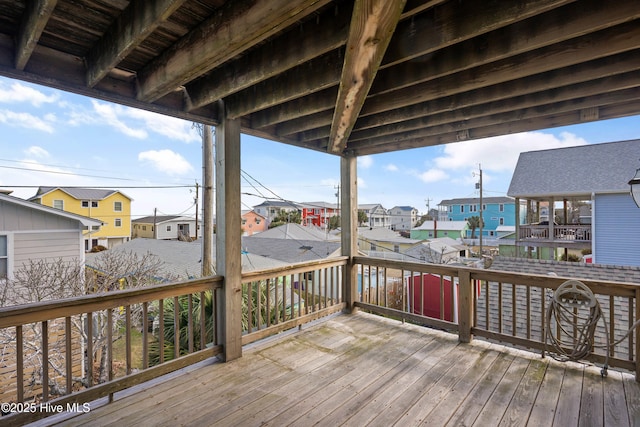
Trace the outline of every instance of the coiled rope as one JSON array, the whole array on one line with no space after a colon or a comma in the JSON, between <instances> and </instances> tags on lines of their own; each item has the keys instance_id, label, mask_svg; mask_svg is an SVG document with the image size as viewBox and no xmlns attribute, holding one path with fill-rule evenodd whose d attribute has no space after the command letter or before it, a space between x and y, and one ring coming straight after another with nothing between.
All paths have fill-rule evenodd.
<instances>
[{"instance_id":1,"label":"coiled rope","mask_svg":"<svg viewBox=\"0 0 640 427\"><path fill-rule=\"evenodd\" d=\"M640 318L635 322L622 338L610 343L608 326L599 302L589 287L577 280L568 280L560 285L551 299L546 313L545 336L545 345L543 357L547 349L550 344L555 353L549 353L554 359L562 361L576 361L588 357L594 347L607 348L605 355L605 364L600 373L604 378L607 374L609 355L611 348L622 342L640 323ZM605 338L606 345L594 345L597 324L602 319L604 324ZM551 331L552 319L560 332L555 334ZM638 359L636 363L640 363Z\"/></svg>"}]
</instances>

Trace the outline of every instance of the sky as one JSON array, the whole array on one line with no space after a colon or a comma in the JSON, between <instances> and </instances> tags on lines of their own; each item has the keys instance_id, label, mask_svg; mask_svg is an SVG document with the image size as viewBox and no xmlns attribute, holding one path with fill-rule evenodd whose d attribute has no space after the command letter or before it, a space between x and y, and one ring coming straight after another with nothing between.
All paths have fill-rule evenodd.
<instances>
[{"instance_id":1,"label":"sky","mask_svg":"<svg viewBox=\"0 0 640 427\"><path fill-rule=\"evenodd\" d=\"M132 218L137 218L154 214L196 216L195 183L202 184L202 136L194 123L6 78L0 77L0 188L12 190L14 196L26 199L36 194L38 186L73 186L117 189L132 199ZM633 139L640 139L640 115L625 118L475 140L358 158L358 203L363 204L378 203L389 209L395 206L412 206L424 213L446 199L480 197L476 186L482 169L483 197L506 196L514 168L521 152ZM242 209L247 210L267 200L285 200L302 203L318 201L336 203L340 174L338 157L246 135L241 135ZM636 171L629 171L630 180Z\"/></svg>"}]
</instances>

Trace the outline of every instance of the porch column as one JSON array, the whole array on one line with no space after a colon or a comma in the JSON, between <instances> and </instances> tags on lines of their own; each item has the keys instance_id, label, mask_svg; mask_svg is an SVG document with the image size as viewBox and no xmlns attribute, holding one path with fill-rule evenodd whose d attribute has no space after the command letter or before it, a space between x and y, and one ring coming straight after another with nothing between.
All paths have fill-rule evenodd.
<instances>
[{"instance_id":1,"label":"porch column","mask_svg":"<svg viewBox=\"0 0 640 427\"><path fill-rule=\"evenodd\" d=\"M340 213L341 217L341 251L343 256L348 256L349 260L344 272L343 281L343 297L346 304L346 312L350 313L355 311L354 303L356 302L358 297L357 280L357 267L353 261L353 257L357 255L358 248L357 243L357 167L356 156L350 155L343 155L341 158L341 201L342 208Z\"/></svg>"},{"instance_id":2,"label":"porch column","mask_svg":"<svg viewBox=\"0 0 640 427\"><path fill-rule=\"evenodd\" d=\"M217 225L216 252L216 273L224 277L223 288L219 291L216 303L216 325L219 341L223 346L223 356L226 362L242 356L242 333L241 248L240 157L240 120L231 120L226 118L226 106L222 100L218 104L220 119L220 123L216 131L215 159L216 163L216 221Z\"/></svg>"},{"instance_id":3,"label":"porch column","mask_svg":"<svg viewBox=\"0 0 640 427\"><path fill-rule=\"evenodd\" d=\"M519 246L520 248L520 200L517 196L515 199L515 257L520 257Z\"/></svg>"},{"instance_id":4,"label":"porch column","mask_svg":"<svg viewBox=\"0 0 640 427\"><path fill-rule=\"evenodd\" d=\"M555 254L556 250L555 245L555 212L554 203L555 205L555 200L552 196L549 200L549 211L548 218L549 216L548 225L548 233L550 242L549 252L548 256L549 260L555 260Z\"/></svg>"}]
</instances>

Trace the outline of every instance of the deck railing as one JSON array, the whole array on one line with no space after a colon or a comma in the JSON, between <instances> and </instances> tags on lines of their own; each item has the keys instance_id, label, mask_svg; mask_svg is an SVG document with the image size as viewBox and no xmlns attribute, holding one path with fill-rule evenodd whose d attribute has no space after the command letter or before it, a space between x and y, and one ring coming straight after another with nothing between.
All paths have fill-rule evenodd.
<instances>
[{"instance_id":1,"label":"deck railing","mask_svg":"<svg viewBox=\"0 0 640 427\"><path fill-rule=\"evenodd\" d=\"M523 274L441 265L403 262L361 257L355 257L358 266L359 288L356 306L374 313L458 333L462 341L467 341L472 335L523 348L554 353L552 345L545 335L549 305L556 289L570 278ZM620 340L640 318L640 284L579 279L593 292L603 315L595 326L593 346L587 360L636 372L636 378L640 379L640 367L638 363L640 348L638 327L614 347L609 344ZM568 329L551 318L548 330L557 341L566 342L580 333L580 319Z\"/></svg>"},{"instance_id":2,"label":"deck railing","mask_svg":"<svg viewBox=\"0 0 640 427\"><path fill-rule=\"evenodd\" d=\"M549 225L519 225L519 240L539 239L573 242L591 242L591 225L553 225L553 237L550 239L549 229Z\"/></svg>"},{"instance_id":3,"label":"deck railing","mask_svg":"<svg viewBox=\"0 0 640 427\"><path fill-rule=\"evenodd\" d=\"M204 279L89 295L52 301L0 308L0 401L3 405L3 416L0 424L17 425L61 412L81 412L87 409L83 404L105 396L113 397L113 393L211 357L221 352L221 348L215 336L215 290L222 287L222 277L212 277ZM11 412L11 417L3 417Z\"/></svg>"},{"instance_id":4,"label":"deck railing","mask_svg":"<svg viewBox=\"0 0 640 427\"><path fill-rule=\"evenodd\" d=\"M193 281L128 290L0 309L0 332L2 336L0 377L10 376L10 383L3 384L0 402L17 402L25 413L2 419L18 424L53 414L34 406L47 401L71 410L83 410L82 404L132 386L220 353L224 348L215 335L216 325L216 293L224 285L222 276ZM548 348L543 334L548 323L546 310L555 290L569 278L521 274L446 265L417 263L362 257L331 259L242 274L242 344L247 344L347 308L351 300L354 307L382 315L457 333L461 342L467 342L476 336L538 351ZM631 370L640 378L638 359L640 345L637 329L615 347L606 347L605 334L611 341L618 340L640 317L640 284L582 280L597 297L606 321L595 328L591 360L603 364L608 351L608 365ZM345 294L344 283L351 267L357 269L356 300ZM558 336L577 332L560 328L552 319L549 330Z\"/></svg>"},{"instance_id":5,"label":"deck railing","mask_svg":"<svg viewBox=\"0 0 640 427\"><path fill-rule=\"evenodd\" d=\"M347 263L347 256L324 261L302 263L280 268L243 274L242 294L243 308L243 345L303 324L342 310L345 306L342 294L342 284L343 270Z\"/></svg>"}]
</instances>

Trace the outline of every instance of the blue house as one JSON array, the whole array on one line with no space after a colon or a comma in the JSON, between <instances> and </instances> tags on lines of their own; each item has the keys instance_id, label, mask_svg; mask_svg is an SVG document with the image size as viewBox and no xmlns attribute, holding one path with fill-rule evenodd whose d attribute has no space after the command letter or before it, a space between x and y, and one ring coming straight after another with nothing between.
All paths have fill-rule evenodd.
<instances>
[{"instance_id":1,"label":"blue house","mask_svg":"<svg viewBox=\"0 0 640 427\"><path fill-rule=\"evenodd\" d=\"M482 234L484 238L494 239L498 237L498 228L502 226L515 226L516 211L515 204L515 199L508 197L483 197L482 202L482 209L480 209L480 198L461 198L445 200L441 201L439 205L439 221L468 221L470 217L479 216L481 211L483 220L484 220ZM469 227L465 232L465 239L479 238L479 229L473 230ZM521 208L519 212L523 213L525 209Z\"/></svg>"},{"instance_id":2,"label":"blue house","mask_svg":"<svg viewBox=\"0 0 640 427\"><path fill-rule=\"evenodd\" d=\"M534 258L552 259L591 252L592 263L640 267L640 210L633 201L629 193L629 182L640 165L640 140L623 141L520 153L508 192L509 195L529 205L528 220L517 225L516 236L516 254Z\"/></svg>"}]
</instances>

